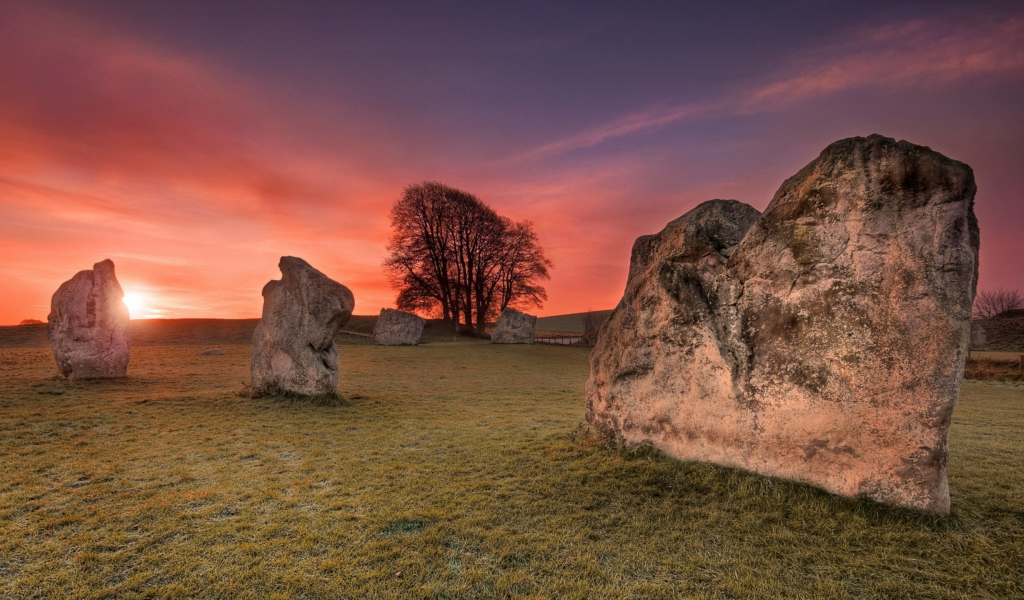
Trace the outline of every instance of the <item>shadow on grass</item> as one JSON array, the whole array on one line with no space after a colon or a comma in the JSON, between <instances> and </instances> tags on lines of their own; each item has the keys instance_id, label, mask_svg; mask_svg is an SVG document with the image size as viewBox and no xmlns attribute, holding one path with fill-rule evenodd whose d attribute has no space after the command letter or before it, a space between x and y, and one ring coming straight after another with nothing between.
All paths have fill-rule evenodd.
<instances>
[{"instance_id":1,"label":"shadow on grass","mask_svg":"<svg viewBox=\"0 0 1024 600\"><path fill-rule=\"evenodd\" d=\"M278 403L295 404L306 404L316 406L338 407L346 405L347 401L336 393L317 395L305 395L279 389L266 390L259 392L254 391L251 385L243 382L241 388L234 393L238 398L270 400Z\"/></svg>"},{"instance_id":2,"label":"shadow on grass","mask_svg":"<svg viewBox=\"0 0 1024 600\"><path fill-rule=\"evenodd\" d=\"M425 524L424 520L418 519L400 519L402 520L393 521L387 524L383 530L383 534L387 537L397 534L404 534L417 532L423 529Z\"/></svg>"},{"instance_id":3,"label":"shadow on grass","mask_svg":"<svg viewBox=\"0 0 1024 600\"><path fill-rule=\"evenodd\" d=\"M59 375L55 375L31 384L30 388L40 395L62 396L66 394L74 395L89 394L129 393L147 390L153 386L153 381L145 378L127 376L115 378L71 380Z\"/></svg>"},{"instance_id":4,"label":"shadow on grass","mask_svg":"<svg viewBox=\"0 0 1024 600\"><path fill-rule=\"evenodd\" d=\"M693 461L681 461L668 456L648 442L627 447L621 440L606 437L582 423L567 436L571 447L590 455L596 460L620 464L617 475L625 483L632 482L633 493L651 499L675 496L682 504L695 500L719 503L721 508L739 517L748 517L752 514L775 514L789 518L795 510L839 520L859 520L871 527L907 527L937 533L970 529L955 504L949 516L939 516L901 507L884 505L866 497L842 497L810 484L762 475L743 469Z\"/></svg>"}]
</instances>

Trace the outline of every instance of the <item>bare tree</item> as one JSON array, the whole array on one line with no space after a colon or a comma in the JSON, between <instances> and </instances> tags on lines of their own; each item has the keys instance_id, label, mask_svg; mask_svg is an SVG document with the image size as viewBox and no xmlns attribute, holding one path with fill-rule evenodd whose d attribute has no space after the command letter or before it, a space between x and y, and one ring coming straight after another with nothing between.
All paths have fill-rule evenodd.
<instances>
[{"instance_id":1,"label":"bare tree","mask_svg":"<svg viewBox=\"0 0 1024 600\"><path fill-rule=\"evenodd\" d=\"M509 221L506 225L502 243L502 251L498 276L500 288L500 298L498 312L510 306L521 308L532 305L540 307L547 296L545 289L539 285L539 280L550 279L548 269L553 265L544 255L534 231L532 222L526 221L515 223Z\"/></svg>"},{"instance_id":2,"label":"bare tree","mask_svg":"<svg viewBox=\"0 0 1024 600\"><path fill-rule=\"evenodd\" d=\"M545 259L530 222L516 223L498 214L471 194L434 182L409 186L392 210L393 233L388 246L388 256L384 262L385 271L398 293L397 308L431 316L438 315L458 330L461 325L468 329L482 331L488 319L510 304L540 306L547 294L538 281L547 278L551 262Z\"/></svg>"},{"instance_id":3,"label":"bare tree","mask_svg":"<svg viewBox=\"0 0 1024 600\"><path fill-rule=\"evenodd\" d=\"M1024 299L1016 289L1010 290L1001 288L995 291L988 290L977 293L974 305L974 317L986 319L995 317L1009 310L1024 309Z\"/></svg>"},{"instance_id":4,"label":"bare tree","mask_svg":"<svg viewBox=\"0 0 1024 600\"><path fill-rule=\"evenodd\" d=\"M392 209L391 218L394 230L388 245L389 254L384 263L385 271L392 283L399 291L397 303L399 309L427 313L439 310L444 322L457 322L458 311L451 279L454 261L451 225L456 209L455 196L462 193L437 183L426 183L418 186L409 186Z\"/></svg>"}]
</instances>

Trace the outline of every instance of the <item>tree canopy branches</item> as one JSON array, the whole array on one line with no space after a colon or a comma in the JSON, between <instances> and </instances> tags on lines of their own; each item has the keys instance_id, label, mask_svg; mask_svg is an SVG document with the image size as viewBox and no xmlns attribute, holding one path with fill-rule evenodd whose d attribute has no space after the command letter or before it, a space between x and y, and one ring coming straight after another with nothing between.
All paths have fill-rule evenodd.
<instances>
[{"instance_id":1,"label":"tree canopy branches","mask_svg":"<svg viewBox=\"0 0 1024 600\"><path fill-rule=\"evenodd\" d=\"M1005 312L1024 308L1024 299L1017 289L1010 290L1001 288L994 291L990 290L982 291L977 294L974 305L974 316L987 319L995 317Z\"/></svg>"},{"instance_id":2,"label":"tree canopy branches","mask_svg":"<svg viewBox=\"0 0 1024 600\"><path fill-rule=\"evenodd\" d=\"M384 264L385 271L398 294L396 302L398 308L441 318L457 327L461 324L481 332L485 323L506 307L541 306L547 295L540 282L549 278L550 261L545 257L530 221L515 222L498 214L471 194L433 181L408 187L392 209L391 216L393 230Z\"/></svg>"}]
</instances>

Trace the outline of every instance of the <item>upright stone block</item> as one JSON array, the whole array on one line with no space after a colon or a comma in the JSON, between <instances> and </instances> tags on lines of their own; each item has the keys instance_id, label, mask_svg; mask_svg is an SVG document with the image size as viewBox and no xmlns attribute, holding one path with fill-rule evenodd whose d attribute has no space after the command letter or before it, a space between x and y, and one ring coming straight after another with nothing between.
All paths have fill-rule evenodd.
<instances>
[{"instance_id":1,"label":"upright stone block","mask_svg":"<svg viewBox=\"0 0 1024 600\"><path fill-rule=\"evenodd\" d=\"M979 232L973 209L975 185L971 168L923 147L875 135L838 141L783 184L761 216L752 208L733 201L709 201L668 225L660 234L640 237L634 246L625 295L603 328L591 357L591 374L586 387L587 419L598 428L634 444L646 440L679 459L706 461L812 483L844 496L864 495L881 502L941 514L949 512L947 432L963 375L964 360L971 337L971 310L977 281Z\"/></svg>"},{"instance_id":2,"label":"upright stone block","mask_svg":"<svg viewBox=\"0 0 1024 600\"><path fill-rule=\"evenodd\" d=\"M498 344L535 344L536 317L510 308L505 308L500 315L491 336L492 342Z\"/></svg>"},{"instance_id":3,"label":"upright stone block","mask_svg":"<svg viewBox=\"0 0 1024 600\"><path fill-rule=\"evenodd\" d=\"M252 386L254 394L261 395L281 392L311 396L333 395L338 385L338 352L334 337L350 318L354 305L353 295L347 287L327 277L300 258L282 256L279 265L283 278L268 282L262 292L264 299L262 318L253 335Z\"/></svg>"},{"instance_id":4,"label":"upright stone block","mask_svg":"<svg viewBox=\"0 0 1024 600\"><path fill-rule=\"evenodd\" d=\"M124 294L115 275L114 263L108 259L94 265L93 269L80 271L71 279L61 285L52 297L47 329L49 339L60 374L72 380L125 377L130 357L130 321L128 309L123 301Z\"/></svg>"},{"instance_id":5,"label":"upright stone block","mask_svg":"<svg viewBox=\"0 0 1024 600\"><path fill-rule=\"evenodd\" d=\"M389 346L402 345L417 345L425 327L426 320L414 314L398 310L383 308L374 326L373 337L376 344Z\"/></svg>"}]
</instances>

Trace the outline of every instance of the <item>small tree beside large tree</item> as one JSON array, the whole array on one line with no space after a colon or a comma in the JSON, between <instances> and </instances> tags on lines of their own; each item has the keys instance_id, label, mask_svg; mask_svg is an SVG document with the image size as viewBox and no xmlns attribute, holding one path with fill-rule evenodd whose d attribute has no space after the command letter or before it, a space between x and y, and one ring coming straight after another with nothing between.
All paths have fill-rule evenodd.
<instances>
[{"instance_id":1,"label":"small tree beside large tree","mask_svg":"<svg viewBox=\"0 0 1024 600\"><path fill-rule=\"evenodd\" d=\"M540 282L549 278L550 261L546 258L530 221L515 222L500 215L471 194L436 182L427 182L407 187L391 211L393 231L384 265L387 276L398 293L396 303L399 309L440 318L458 330L460 326L482 332L486 322L507 307L541 306L547 295Z\"/></svg>"},{"instance_id":2,"label":"small tree beside large tree","mask_svg":"<svg viewBox=\"0 0 1024 600\"><path fill-rule=\"evenodd\" d=\"M1024 298L1017 289L1010 290L1001 288L997 290L987 290L979 292L975 298L974 309L974 316L978 318L987 319L995 317L1007 311L1024 308Z\"/></svg>"}]
</instances>

